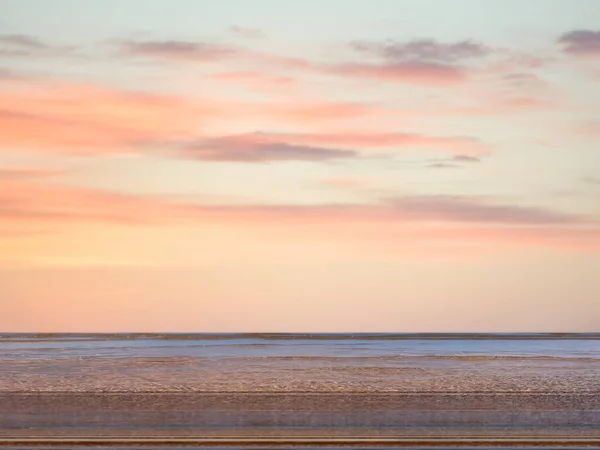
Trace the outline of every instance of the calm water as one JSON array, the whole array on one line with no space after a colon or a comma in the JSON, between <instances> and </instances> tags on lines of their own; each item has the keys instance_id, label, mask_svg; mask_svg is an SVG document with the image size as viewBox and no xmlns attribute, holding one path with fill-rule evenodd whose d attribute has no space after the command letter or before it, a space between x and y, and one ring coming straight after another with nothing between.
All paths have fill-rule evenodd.
<instances>
[{"instance_id":1,"label":"calm water","mask_svg":"<svg viewBox=\"0 0 600 450\"><path fill-rule=\"evenodd\" d=\"M30 335L26 334L5 334L0 337L0 360L29 360L53 358L115 358L180 356L202 358L274 358L279 357L318 358L355 358L368 357L413 358L417 357L436 358L495 358L575 359L580 358L600 360L600 334L572 334L554 335L550 334L442 335L376 334L178 334L113 334L109 335L73 334Z\"/></svg>"},{"instance_id":2,"label":"calm water","mask_svg":"<svg viewBox=\"0 0 600 450\"><path fill-rule=\"evenodd\" d=\"M600 390L600 334L451 334L447 335L399 334L46 334L5 334L0 337L0 390L233 390L440 390L444 391L503 390Z\"/></svg>"}]
</instances>

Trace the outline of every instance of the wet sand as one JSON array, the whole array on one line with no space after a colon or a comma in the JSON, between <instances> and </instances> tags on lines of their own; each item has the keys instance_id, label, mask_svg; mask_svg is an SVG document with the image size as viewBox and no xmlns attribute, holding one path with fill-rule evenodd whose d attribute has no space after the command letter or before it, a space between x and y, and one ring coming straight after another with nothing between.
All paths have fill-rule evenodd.
<instances>
[{"instance_id":1,"label":"wet sand","mask_svg":"<svg viewBox=\"0 0 600 450\"><path fill-rule=\"evenodd\" d=\"M238 437L242 438L339 437L466 437L489 438L512 437L552 437L557 439L591 437L600 439L600 395L555 393L474 394L344 393L286 393L195 393L191 394L157 393L70 393L5 393L0 395L0 438L42 436L67 437Z\"/></svg>"},{"instance_id":2,"label":"wet sand","mask_svg":"<svg viewBox=\"0 0 600 450\"><path fill-rule=\"evenodd\" d=\"M250 392L337 392L341 393L372 392L457 392L462 393L491 392L543 392L588 393L600 392L600 360L525 358L498 359L470 357L427 358L365 357L297 357L195 358L179 356L155 357L55 358L29 360L0 360L0 392L88 392L92 393L103 392Z\"/></svg>"}]
</instances>

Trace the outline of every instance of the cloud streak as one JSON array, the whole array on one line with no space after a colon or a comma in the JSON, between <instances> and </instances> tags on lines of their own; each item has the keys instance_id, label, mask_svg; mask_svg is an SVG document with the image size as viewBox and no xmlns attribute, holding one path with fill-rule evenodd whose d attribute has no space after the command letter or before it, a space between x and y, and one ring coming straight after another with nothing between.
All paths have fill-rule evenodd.
<instances>
[{"instance_id":1,"label":"cloud streak","mask_svg":"<svg viewBox=\"0 0 600 450\"><path fill-rule=\"evenodd\" d=\"M465 167L465 164L480 163L482 159L476 156L458 154L450 158L433 160L427 167L439 169L454 168L460 168Z\"/></svg>"},{"instance_id":2,"label":"cloud streak","mask_svg":"<svg viewBox=\"0 0 600 450\"><path fill-rule=\"evenodd\" d=\"M389 63L355 63L341 64L327 69L328 72L334 74L346 77L354 77L376 79L386 81L410 83L428 85L443 85L460 83L467 80L467 73L463 68L434 62L393 62Z\"/></svg>"},{"instance_id":3,"label":"cloud streak","mask_svg":"<svg viewBox=\"0 0 600 450\"><path fill-rule=\"evenodd\" d=\"M0 103L3 107L0 111L0 145L6 148L29 148L41 151L86 154L111 153L133 150L148 143L169 136L173 137L194 127L216 114L220 105L192 102L184 98L138 92L124 91L94 85L43 81L29 83L7 85L13 89L0 91Z\"/></svg>"},{"instance_id":4,"label":"cloud streak","mask_svg":"<svg viewBox=\"0 0 600 450\"><path fill-rule=\"evenodd\" d=\"M569 55L580 57L600 58L600 31L584 30L574 30L564 34L558 39L558 42L562 47L563 52Z\"/></svg>"},{"instance_id":5,"label":"cloud streak","mask_svg":"<svg viewBox=\"0 0 600 450\"><path fill-rule=\"evenodd\" d=\"M22 34L4 34L0 36L0 55L8 57L44 57L63 56L74 53L75 47L58 46L50 45L35 37Z\"/></svg>"},{"instance_id":6,"label":"cloud streak","mask_svg":"<svg viewBox=\"0 0 600 450\"><path fill-rule=\"evenodd\" d=\"M174 143L175 148L179 148L182 156L196 159L213 161L264 162L282 160L299 160L312 161L336 159L355 158L363 154L368 156L370 149L385 149L390 152L423 147L450 153L458 153L456 162L474 161L478 158L462 152L478 155L485 154L485 146L475 139L455 137L431 137L417 134L405 133L347 132L340 131L332 133L272 133L260 132L218 137L180 144Z\"/></svg>"},{"instance_id":7,"label":"cloud streak","mask_svg":"<svg viewBox=\"0 0 600 450\"><path fill-rule=\"evenodd\" d=\"M467 80L469 71L463 64L469 60L486 57L491 53L490 49L482 45L469 41L465 41L453 43L441 43L432 39L422 39L402 43L393 41L379 42L354 42L349 45L360 54L378 59L377 63L365 62L358 62L342 65L335 69L340 75L374 78L390 81L430 84L454 84Z\"/></svg>"},{"instance_id":8,"label":"cloud streak","mask_svg":"<svg viewBox=\"0 0 600 450\"><path fill-rule=\"evenodd\" d=\"M164 41L125 41L120 43L120 50L122 54L132 56L194 61L208 61L216 60L231 56L237 53L235 49L229 47L211 43L174 40L166 40Z\"/></svg>"},{"instance_id":9,"label":"cloud streak","mask_svg":"<svg viewBox=\"0 0 600 450\"><path fill-rule=\"evenodd\" d=\"M492 50L483 45L470 41L466 41L451 43L441 43L432 39L421 39L407 42L403 42L387 41L383 43L363 42L355 42L350 45L354 50L371 55L375 55L388 60L398 62L412 61L446 63L453 63L466 60L485 57L491 54Z\"/></svg>"},{"instance_id":10,"label":"cloud streak","mask_svg":"<svg viewBox=\"0 0 600 450\"><path fill-rule=\"evenodd\" d=\"M184 203L161 197L134 195L80 187L64 184L33 182L16 177L15 179L0 179L1 185L0 203L5 218L12 212L21 211L25 217L29 214L33 217L53 216L102 218L118 220L121 214L124 220L137 218L142 221L180 220L186 218L206 219L259 221L282 220L301 221L310 220L331 222L344 221L476 223L484 223L508 225L597 225L597 221L581 216L535 207L497 204L485 199L463 196L429 195L407 195L383 199L377 203L329 204L299 205L290 204L274 205L208 205ZM305 150L300 149L301 157Z\"/></svg>"},{"instance_id":11,"label":"cloud streak","mask_svg":"<svg viewBox=\"0 0 600 450\"><path fill-rule=\"evenodd\" d=\"M337 130L333 132L309 133L260 133L245 135L249 139L275 140L280 139L303 144L319 144L368 149L393 149L427 147L451 153L457 153L463 156L470 156L486 154L488 150L484 143L475 138L467 137L441 136L429 136L416 133Z\"/></svg>"},{"instance_id":12,"label":"cloud streak","mask_svg":"<svg viewBox=\"0 0 600 450\"><path fill-rule=\"evenodd\" d=\"M539 208L491 204L467 197L437 195L439 196L423 196L401 197L390 200L391 206L405 217L413 217L422 220L440 220L454 222L483 222L488 223L532 225L565 224L577 223L582 220L572 215Z\"/></svg>"},{"instance_id":13,"label":"cloud streak","mask_svg":"<svg viewBox=\"0 0 600 450\"><path fill-rule=\"evenodd\" d=\"M401 45L363 44L354 44L355 48L363 55L367 52L380 58L379 62L369 62L361 58L346 62L320 63L307 58L286 56L243 48L203 42L176 40L167 41L125 41L120 44L121 54L137 57L145 57L185 61L235 61L239 60L298 72L333 76L379 79L385 81L431 85L435 84L451 84L467 80L468 70L456 62L485 54L485 47L469 42L443 44L425 40Z\"/></svg>"},{"instance_id":14,"label":"cloud streak","mask_svg":"<svg viewBox=\"0 0 600 450\"><path fill-rule=\"evenodd\" d=\"M279 234L293 240L335 240L361 248L374 246L382 251L410 248L415 256L423 249L466 248L475 245L485 245L488 252L502 251L511 246L515 248L529 247L583 250L587 252L600 252L600 229L597 222L588 218L543 208L498 204L489 200L470 197L410 195L384 199L377 203L327 204L300 205L296 204L279 204L211 205L182 202L168 197L126 194L38 180L32 181L18 177L11 179L0 179L0 238L16 238L9 230L22 229L43 229L48 239L65 226L85 227L90 225L139 227L185 225L217 225L221 227L260 231L277 229ZM360 188L362 184L353 179L332 181L334 186ZM1 230L8 230L8 234L2 234ZM30 238L26 234L19 239Z\"/></svg>"},{"instance_id":15,"label":"cloud streak","mask_svg":"<svg viewBox=\"0 0 600 450\"><path fill-rule=\"evenodd\" d=\"M244 136L234 136L207 140L185 146L181 151L184 156L199 160L227 162L250 162L254 163L261 162L286 161L323 161L341 159L354 158L358 156L357 152L349 150L290 144L286 142L267 139L262 141L259 134L256 139L248 139Z\"/></svg>"},{"instance_id":16,"label":"cloud streak","mask_svg":"<svg viewBox=\"0 0 600 450\"><path fill-rule=\"evenodd\" d=\"M39 79L19 79L7 78L0 81L4 89L0 90L0 145L6 148L24 148L61 153L93 154L143 151L149 146L160 145L161 142L182 140L197 141L205 139L211 126L251 117L276 123L280 126L302 126L372 117L392 117L396 114L393 110L374 104L295 99L269 102L234 101L221 98L196 98L122 90L106 86ZM299 137L288 145L344 147L349 145L323 142L310 142ZM292 139L285 136L272 136L271 143L283 144ZM436 144L458 144L461 139L450 139ZM378 139L387 139L381 134Z\"/></svg>"}]
</instances>

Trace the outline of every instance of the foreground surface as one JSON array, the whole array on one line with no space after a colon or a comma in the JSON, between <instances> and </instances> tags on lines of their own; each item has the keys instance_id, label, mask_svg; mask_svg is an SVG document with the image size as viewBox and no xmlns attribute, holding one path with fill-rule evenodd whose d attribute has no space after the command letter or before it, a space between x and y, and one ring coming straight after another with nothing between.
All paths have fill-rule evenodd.
<instances>
[{"instance_id":1,"label":"foreground surface","mask_svg":"<svg viewBox=\"0 0 600 450\"><path fill-rule=\"evenodd\" d=\"M600 447L600 340L594 335L249 335L11 335L2 337L0 349L0 445L4 448L154 447L227 448L405 447L422 448L492 447L497 448L557 448Z\"/></svg>"},{"instance_id":2,"label":"foreground surface","mask_svg":"<svg viewBox=\"0 0 600 450\"><path fill-rule=\"evenodd\" d=\"M509 438L548 439L600 438L600 394L533 393L476 394L344 393L307 393L301 394L277 393L193 393L189 394L157 393L94 394L90 393L57 394L45 393L0 394L0 433L3 438L47 437L58 438L187 438L295 439L316 438L322 439L381 438Z\"/></svg>"}]
</instances>

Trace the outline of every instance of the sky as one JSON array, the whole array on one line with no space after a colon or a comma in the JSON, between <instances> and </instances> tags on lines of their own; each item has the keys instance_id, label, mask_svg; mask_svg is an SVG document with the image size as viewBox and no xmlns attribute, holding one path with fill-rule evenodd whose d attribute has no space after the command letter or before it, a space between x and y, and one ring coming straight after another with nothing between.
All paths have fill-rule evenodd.
<instances>
[{"instance_id":1,"label":"sky","mask_svg":"<svg viewBox=\"0 0 600 450\"><path fill-rule=\"evenodd\" d=\"M149 0L0 0L0 332L108 332L121 331L200 332L268 331L279 332L436 332L599 331L600 311L600 1L594 0Z\"/></svg>"}]
</instances>

